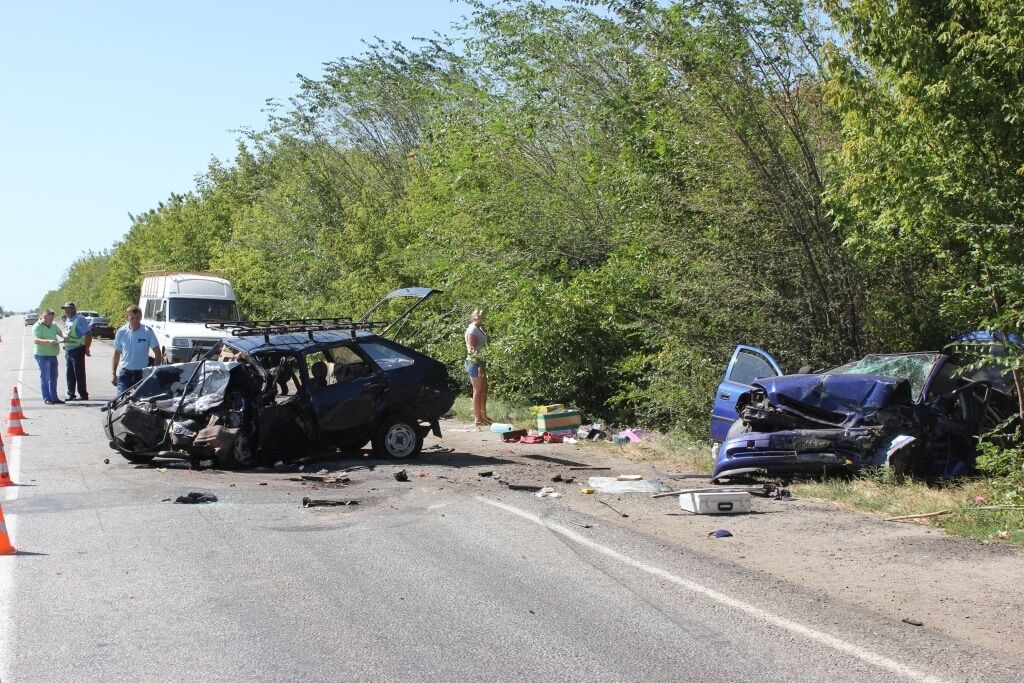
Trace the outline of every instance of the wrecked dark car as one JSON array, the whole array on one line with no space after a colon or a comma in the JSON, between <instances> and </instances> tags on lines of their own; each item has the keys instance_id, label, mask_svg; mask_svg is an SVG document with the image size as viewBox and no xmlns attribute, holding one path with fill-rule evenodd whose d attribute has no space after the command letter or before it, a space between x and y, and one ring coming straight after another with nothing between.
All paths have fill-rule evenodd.
<instances>
[{"instance_id":1,"label":"wrecked dark car","mask_svg":"<svg viewBox=\"0 0 1024 683\"><path fill-rule=\"evenodd\" d=\"M408 459L418 454L428 431L441 436L439 418L451 409L457 392L443 364L382 335L399 327L411 310L437 290L412 288L391 292L382 302L409 296L416 300L394 323L369 322L368 317L379 304L358 321L347 319L285 320L211 324L232 334L198 360L149 368L140 382L106 406L104 426L110 445L131 462L147 462L157 457L181 458L204 464L211 460L223 468L265 464L328 451L359 449L369 441L378 456Z\"/></svg>"},{"instance_id":2,"label":"wrecked dark car","mask_svg":"<svg viewBox=\"0 0 1024 683\"><path fill-rule=\"evenodd\" d=\"M997 427L1018 409L1013 377L993 365L974 367L963 344L983 343L990 354L1009 344L1021 345L1019 338L983 332L962 334L942 352L875 354L836 368L815 373L784 375L775 360L765 351L749 346L737 347L717 392L712 415L711 436L715 442L713 480L759 472L781 477L854 472L868 467L889 468L897 477L910 476L926 480L961 476L973 473L979 437Z\"/></svg>"}]
</instances>

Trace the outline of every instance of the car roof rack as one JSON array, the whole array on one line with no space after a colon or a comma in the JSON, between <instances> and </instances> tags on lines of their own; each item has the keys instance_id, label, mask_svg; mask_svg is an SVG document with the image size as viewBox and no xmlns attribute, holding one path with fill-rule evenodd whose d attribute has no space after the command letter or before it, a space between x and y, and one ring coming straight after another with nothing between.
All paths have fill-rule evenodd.
<instances>
[{"instance_id":1,"label":"car roof rack","mask_svg":"<svg viewBox=\"0 0 1024 683\"><path fill-rule=\"evenodd\" d=\"M270 335L307 333L310 341L314 341L314 332L336 331L349 332L354 340L357 331L378 329L388 326L385 322L357 321L347 318L288 319L256 321L205 323L207 328L216 330L229 331L232 336L237 337L263 336L266 343L270 344Z\"/></svg>"}]
</instances>

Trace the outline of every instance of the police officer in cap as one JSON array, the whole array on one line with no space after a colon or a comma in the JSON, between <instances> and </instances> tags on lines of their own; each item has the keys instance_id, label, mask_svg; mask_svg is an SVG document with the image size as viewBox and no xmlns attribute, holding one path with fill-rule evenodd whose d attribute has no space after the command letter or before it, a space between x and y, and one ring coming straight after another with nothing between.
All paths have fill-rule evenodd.
<instances>
[{"instance_id":1,"label":"police officer in cap","mask_svg":"<svg viewBox=\"0 0 1024 683\"><path fill-rule=\"evenodd\" d=\"M85 357L90 355L90 349L92 341L91 323L78 313L75 302L66 302L63 307L65 314L64 324L66 360L66 373L68 392L68 401L83 400L89 400L87 386Z\"/></svg>"}]
</instances>

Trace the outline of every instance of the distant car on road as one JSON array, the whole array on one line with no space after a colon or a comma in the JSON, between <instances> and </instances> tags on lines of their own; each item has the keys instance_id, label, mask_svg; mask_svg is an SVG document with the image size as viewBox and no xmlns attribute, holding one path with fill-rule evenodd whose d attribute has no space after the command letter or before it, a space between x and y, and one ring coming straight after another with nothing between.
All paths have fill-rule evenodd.
<instances>
[{"instance_id":1,"label":"distant car on road","mask_svg":"<svg viewBox=\"0 0 1024 683\"><path fill-rule=\"evenodd\" d=\"M38 321L39 317L37 313L26 313L25 316L25 320L24 322L25 326L33 325Z\"/></svg>"},{"instance_id":2,"label":"distant car on road","mask_svg":"<svg viewBox=\"0 0 1024 683\"><path fill-rule=\"evenodd\" d=\"M373 332L393 330L416 306L437 290L410 288L391 292L384 300L411 296L417 300L391 323L368 322L370 311L358 321L347 319L290 320L214 323L209 326L232 334L209 351L205 359L150 368L136 385L106 406L105 427L110 445L131 462L147 462L158 456L202 461L209 459L226 468L295 459L308 453L359 449L369 441L379 456L405 459L418 455L428 431L440 436L439 418L450 410L457 392L443 363Z\"/></svg>"},{"instance_id":3,"label":"distant car on road","mask_svg":"<svg viewBox=\"0 0 1024 683\"><path fill-rule=\"evenodd\" d=\"M716 393L711 423L711 437L716 443L713 477L717 479L746 474L759 470L773 476L851 472L870 467L887 467L898 476L909 475L923 479L947 478L969 474L974 470L978 438L1001 424L1017 410L1016 388L1011 375L994 364L976 366L971 351L982 345L990 355L1007 355L1009 346L1022 348L1021 338L989 331L959 334L943 351L873 354L840 367L813 373L784 375L775 359L758 347L738 346Z\"/></svg>"},{"instance_id":4,"label":"distant car on road","mask_svg":"<svg viewBox=\"0 0 1024 683\"><path fill-rule=\"evenodd\" d=\"M91 331L94 337L107 338L114 338L115 329L110 325L109 316L90 310L79 310L79 313L91 324Z\"/></svg>"}]
</instances>

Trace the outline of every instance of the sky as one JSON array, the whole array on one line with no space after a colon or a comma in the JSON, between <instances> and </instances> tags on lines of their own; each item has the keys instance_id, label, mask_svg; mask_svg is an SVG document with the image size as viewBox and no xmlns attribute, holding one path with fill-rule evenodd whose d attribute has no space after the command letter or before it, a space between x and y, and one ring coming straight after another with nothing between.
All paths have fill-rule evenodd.
<instances>
[{"instance_id":1,"label":"sky","mask_svg":"<svg viewBox=\"0 0 1024 683\"><path fill-rule=\"evenodd\" d=\"M298 91L296 74L318 78L324 62L359 54L374 37L409 42L413 37L442 32L471 11L464 3L447 0L291 0L287 3L258 0L176 0L172 2L0 0L0 306L15 311L34 309L47 291L57 287L69 265L85 252L109 249L131 228L129 214L141 214L171 195L190 191L213 157L232 160L240 128L262 128L266 99L285 100Z\"/></svg>"}]
</instances>

